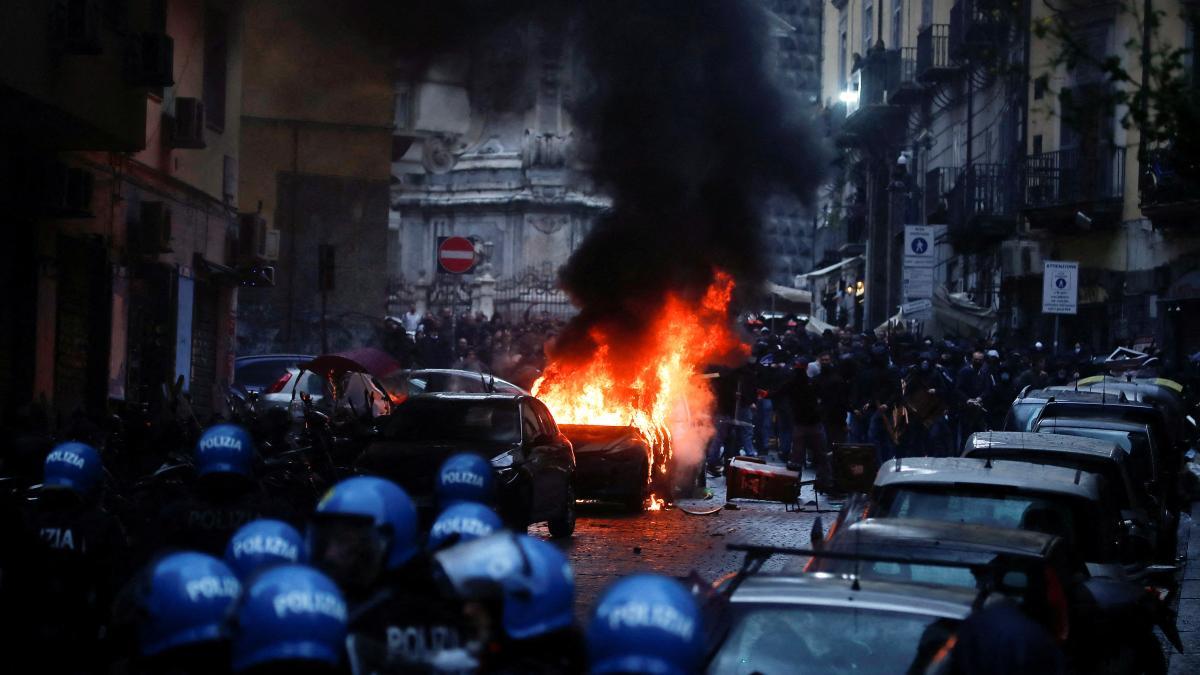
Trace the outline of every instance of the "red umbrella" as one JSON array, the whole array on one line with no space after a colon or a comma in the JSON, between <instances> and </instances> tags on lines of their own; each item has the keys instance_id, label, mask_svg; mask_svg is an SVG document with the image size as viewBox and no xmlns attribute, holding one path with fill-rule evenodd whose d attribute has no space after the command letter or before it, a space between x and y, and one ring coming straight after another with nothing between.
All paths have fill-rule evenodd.
<instances>
[{"instance_id":1,"label":"red umbrella","mask_svg":"<svg viewBox=\"0 0 1200 675\"><path fill-rule=\"evenodd\" d=\"M375 348L360 348L337 353L320 355L308 362L299 364L300 368L333 377L337 377L346 372L366 373L380 379L400 368L400 363L384 352Z\"/></svg>"}]
</instances>

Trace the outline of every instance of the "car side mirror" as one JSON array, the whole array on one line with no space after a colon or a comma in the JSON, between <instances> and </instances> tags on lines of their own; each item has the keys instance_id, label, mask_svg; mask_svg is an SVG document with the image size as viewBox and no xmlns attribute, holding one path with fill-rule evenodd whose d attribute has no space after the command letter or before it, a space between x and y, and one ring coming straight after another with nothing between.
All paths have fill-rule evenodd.
<instances>
[{"instance_id":1,"label":"car side mirror","mask_svg":"<svg viewBox=\"0 0 1200 675\"><path fill-rule=\"evenodd\" d=\"M539 434L533 439L532 444L535 446L543 446L552 445L555 440L553 436L548 434Z\"/></svg>"}]
</instances>

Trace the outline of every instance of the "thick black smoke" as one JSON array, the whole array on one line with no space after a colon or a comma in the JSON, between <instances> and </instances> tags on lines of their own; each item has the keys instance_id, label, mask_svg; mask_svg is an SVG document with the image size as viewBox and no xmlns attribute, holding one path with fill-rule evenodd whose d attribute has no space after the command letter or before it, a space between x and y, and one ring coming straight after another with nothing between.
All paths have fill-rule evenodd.
<instances>
[{"instance_id":1,"label":"thick black smoke","mask_svg":"<svg viewBox=\"0 0 1200 675\"><path fill-rule=\"evenodd\" d=\"M557 355L590 354L590 329L601 326L607 333L625 332L621 340L635 342L668 291L695 298L707 288L716 267L733 274L741 289L756 289L763 278L762 204L773 189L784 189L807 201L818 184L823 166L822 146L804 118L806 107L776 86L770 75L767 15L758 0L433 0L422 3L396 3L406 15L402 52L427 54L477 41L499 27L530 18L568 31L567 42L582 60L586 77L573 82L571 112L586 143L594 180L613 200L613 209L603 216L563 270L561 282L582 309L559 341Z\"/></svg>"},{"instance_id":2,"label":"thick black smoke","mask_svg":"<svg viewBox=\"0 0 1200 675\"><path fill-rule=\"evenodd\" d=\"M591 327L599 325L610 331L643 326L669 290L696 298L708 285L715 267L732 273L742 289L756 289L764 276L761 233L762 203L773 188L791 191L807 202L818 184L823 167L821 144L804 119L804 106L777 86L768 72L767 16L756 0L605 0L581 5L579 42L591 81L571 112L592 142L592 163L596 180L613 199L613 207L574 254L562 274L563 284L582 309L559 344L560 352L586 348Z\"/></svg>"}]
</instances>

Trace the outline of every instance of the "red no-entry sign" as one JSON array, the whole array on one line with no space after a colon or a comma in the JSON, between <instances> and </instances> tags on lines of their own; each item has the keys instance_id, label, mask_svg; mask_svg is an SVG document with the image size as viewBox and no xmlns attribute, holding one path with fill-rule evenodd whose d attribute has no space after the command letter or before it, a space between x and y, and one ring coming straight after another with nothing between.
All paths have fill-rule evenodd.
<instances>
[{"instance_id":1,"label":"red no-entry sign","mask_svg":"<svg viewBox=\"0 0 1200 675\"><path fill-rule=\"evenodd\" d=\"M437 262L442 271L453 274L463 274L471 271L477 262L474 244L469 239L460 236L438 237Z\"/></svg>"}]
</instances>

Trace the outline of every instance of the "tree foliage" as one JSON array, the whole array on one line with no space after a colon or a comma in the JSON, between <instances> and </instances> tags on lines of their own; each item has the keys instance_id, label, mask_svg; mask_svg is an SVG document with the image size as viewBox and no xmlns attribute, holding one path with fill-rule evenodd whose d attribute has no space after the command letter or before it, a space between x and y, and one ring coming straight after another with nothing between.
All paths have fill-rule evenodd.
<instances>
[{"instance_id":1,"label":"tree foliage","mask_svg":"<svg viewBox=\"0 0 1200 675\"><path fill-rule=\"evenodd\" d=\"M1167 21L1181 20L1193 25L1197 17L1195 9L1185 9L1182 16L1169 16L1165 10L1153 7L1147 12L1144 0L1120 0L1115 3L1117 15L1132 18L1137 26L1131 37L1120 46L1118 53L1100 53L1087 42L1087 34L1079 24L1078 3L1071 7L1071 0L1042 0L1051 10L1050 14L1035 21L1032 28L1034 35L1055 45L1049 66L1066 68L1079 81L1089 81L1094 85L1058 91L1061 113L1066 123L1081 126L1098 108L1116 113L1123 128L1138 130L1141 140L1140 155L1146 164L1170 171L1192 184L1200 184L1195 158L1200 157L1200 96L1191 71L1191 51L1184 45L1164 38L1163 29Z\"/></svg>"}]
</instances>

